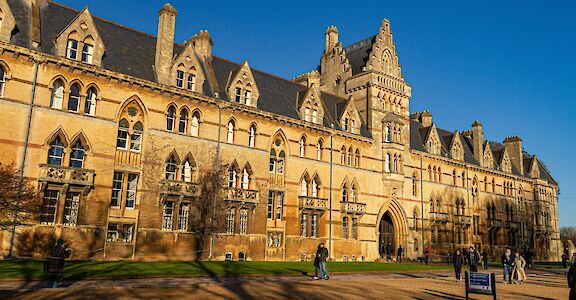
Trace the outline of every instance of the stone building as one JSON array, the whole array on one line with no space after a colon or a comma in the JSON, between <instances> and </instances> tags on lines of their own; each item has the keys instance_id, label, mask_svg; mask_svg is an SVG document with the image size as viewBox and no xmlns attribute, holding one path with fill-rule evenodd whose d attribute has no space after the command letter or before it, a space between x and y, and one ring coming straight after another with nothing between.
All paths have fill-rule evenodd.
<instances>
[{"instance_id":1,"label":"stone building","mask_svg":"<svg viewBox=\"0 0 576 300\"><path fill-rule=\"evenodd\" d=\"M15 242L15 255L40 255L33 250L62 236L74 250L72 258L123 259L190 259L196 257L195 234L189 227L189 215L200 193L197 182L200 175L217 166L216 159L226 164L228 174L223 200L234 205L226 214L226 231L214 239L214 259L251 260L310 260L319 241L327 241L334 260L377 260L381 244L403 245L409 258L421 257L424 246L430 248L433 259L442 259L447 252L473 244L497 256L506 246L521 249L535 248L539 260L556 260L560 254L557 199L558 185L541 161L523 150L521 138L512 136L499 143L484 139L482 125L477 121L464 131L450 131L439 128L428 111L410 113L411 87L403 77L389 21L384 19L374 36L345 47L338 40L339 30L331 25L325 32L326 43L318 69L288 80L251 68L248 62L236 63L212 54L213 42L208 31L202 30L180 45L173 40L178 11L166 3L159 11L157 37L93 16L87 8L80 11L49 1L35 0L0 0L0 162L15 162L43 193L43 211L37 223L17 226ZM160 157L163 177L159 191L147 185L148 163ZM6 256L10 241L10 230L0 232L1 253Z\"/></svg>"}]
</instances>

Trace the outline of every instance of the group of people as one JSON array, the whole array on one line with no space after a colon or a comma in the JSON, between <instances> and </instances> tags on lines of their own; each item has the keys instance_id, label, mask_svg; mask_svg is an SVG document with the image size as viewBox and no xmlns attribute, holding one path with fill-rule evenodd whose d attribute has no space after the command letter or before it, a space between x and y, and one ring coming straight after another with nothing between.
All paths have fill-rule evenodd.
<instances>
[{"instance_id":1,"label":"group of people","mask_svg":"<svg viewBox=\"0 0 576 300\"><path fill-rule=\"evenodd\" d=\"M503 283L508 283L521 284L526 280L525 267L527 266L527 262L523 256L517 251L513 254L511 249L507 248L505 252L501 255L501 260L503 268ZM456 280L461 282L461 273L463 265L468 265L470 272L478 272L478 267L481 262L483 270L488 270L488 255L486 251L483 251L481 255L472 245L466 250L457 249L453 256L453 262Z\"/></svg>"},{"instance_id":2,"label":"group of people","mask_svg":"<svg viewBox=\"0 0 576 300\"><path fill-rule=\"evenodd\" d=\"M486 270L488 266L488 256L485 250L481 256L476 249L472 245L467 249L463 250L457 249L454 254L452 258L455 272L455 276L457 281L461 281L461 273L463 265L468 265L470 272L478 272L478 266L482 261L483 268Z\"/></svg>"},{"instance_id":3,"label":"group of people","mask_svg":"<svg viewBox=\"0 0 576 300\"><path fill-rule=\"evenodd\" d=\"M382 258L386 257L386 261L389 262L402 262L402 259L404 254L404 250L401 244L396 251L396 258L393 258L394 254L394 248L392 244L393 243L384 244L386 243L381 243L379 251L380 255L381 259Z\"/></svg>"}]
</instances>

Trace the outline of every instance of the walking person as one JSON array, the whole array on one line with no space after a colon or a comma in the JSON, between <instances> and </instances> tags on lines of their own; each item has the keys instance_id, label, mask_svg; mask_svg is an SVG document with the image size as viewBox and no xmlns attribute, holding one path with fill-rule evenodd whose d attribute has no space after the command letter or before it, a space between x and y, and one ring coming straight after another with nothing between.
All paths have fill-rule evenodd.
<instances>
[{"instance_id":1,"label":"walking person","mask_svg":"<svg viewBox=\"0 0 576 300\"><path fill-rule=\"evenodd\" d=\"M501 261L502 261L503 269L503 282L504 284L508 283L512 283L512 267L513 261L511 255L511 250L507 247L506 250L504 254L502 254ZM508 275L508 282L506 279Z\"/></svg>"},{"instance_id":2,"label":"walking person","mask_svg":"<svg viewBox=\"0 0 576 300\"><path fill-rule=\"evenodd\" d=\"M328 280L329 278L328 271L327 273L326 263L329 256L328 249L326 248L324 243L322 241L319 246L316 255L318 258L318 262L320 273L320 278L323 279Z\"/></svg>"},{"instance_id":3,"label":"walking person","mask_svg":"<svg viewBox=\"0 0 576 300\"><path fill-rule=\"evenodd\" d=\"M318 254L320 250L320 243L317 248L316 255L315 255L313 264L314 266L314 270L315 274L313 278L314 280L318 280L320 278L318 277L320 268L319 262L319 258Z\"/></svg>"},{"instance_id":4,"label":"walking person","mask_svg":"<svg viewBox=\"0 0 576 300\"><path fill-rule=\"evenodd\" d=\"M384 258L385 246L383 242L381 242L379 248L379 250L380 258Z\"/></svg>"},{"instance_id":5,"label":"walking person","mask_svg":"<svg viewBox=\"0 0 576 300\"><path fill-rule=\"evenodd\" d=\"M397 262L401 263L402 261L403 252L403 248L402 245L400 245L397 251Z\"/></svg>"},{"instance_id":6,"label":"walking person","mask_svg":"<svg viewBox=\"0 0 576 300\"><path fill-rule=\"evenodd\" d=\"M457 249L453 257L453 262L455 273L456 281L461 281L461 271L463 263L463 258L461 253L459 249Z\"/></svg>"},{"instance_id":7,"label":"walking person","mask_svg":"<svg viewBox=\"0 0 576 300\"><path fill-rule=\"evenodd\" d=\"M429 249L430 248L426 247L424 249L424 261L427 266L429 259Z\"/></svg>"},{"instance_id":8,"label":"walking person","mask_svg":"<svg viewBox=\"0 0 576 300\"><path fill-rule=\"evenodd\" d=\"M476 272L478 271L478 267L477 266L480 259L479 256L478 252L475 250L473 246L470 246L469 250L468 251L468 261L470 272Z\"/></svg>"},{"instance_id":9,"label":"walking person","mask_svg":"<svg viewBox=\"0 0 576 300\"><path fill-rule=\"evenodd\" d=\"M391 243L387 243L389 244L386 247L386 253L387 257L386 258L389 263L392 259L393 252L393 248Z\"/></svg>"},{"instance_id":10,"label":"walking person","mask_svg":"<svg viewBox=\"0 0 576 300\"><path fill-rule=\"evenodd\" d=\"M482 256L483 269L486 270L488 270L488 260L489 260L487 251L484 249L482 252L481 256Z\"/></svg>"},{"instance_id":11,"label":"walking person","mask_svg":"<svg viewBox=\"0 0 576 300\"><path fill-rule=\"evenodd\" d=\"M568 272L567 277L568 281L568 285L570 289L569 300L576 300L576 254L574 254L571 265Z\"/></svg>"},{"instance_id":12,"label":"walking person","mask_svg":"<svg viewBox=\"0 0 576 300\"><path fill-rule=\"evenodd\" d=\"M70 250L66 246L63 239L58 239L55 245L51 251L51 253L46 262L44 266L45 271L48 275L48 288L55 288L59 286L62 280L64 271L64 259L70 256Z\"/></svg>"},{"instance_id":13,"label":"walking person","mask_svg":"<svg viewBox=\"0 0 576 300\"><path fill-rule=\"evenodd\" d=\"M526 263L525 259L518 253L520 252L516 252L515 254L513 266L513 272L512 272L515 284L523 284L523 283L526 279L525 269Z\"/></svg>"}]
</instances>

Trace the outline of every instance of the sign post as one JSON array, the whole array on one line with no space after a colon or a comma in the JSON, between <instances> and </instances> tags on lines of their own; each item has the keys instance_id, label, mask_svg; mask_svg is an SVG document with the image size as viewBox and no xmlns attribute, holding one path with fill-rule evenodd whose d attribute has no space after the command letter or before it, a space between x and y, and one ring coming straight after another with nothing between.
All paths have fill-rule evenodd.
<instances>
[{"instance_id":1,"label":"sign post","mask_svg":"<svg viewBox=\"0 0 576 300\"><path fill-rule=\"evenodd\" d=\"M494 273L489 273L471 272L465 271L465 279L466 299L469 300L469 294L480 294L493 295L493 299L496 300L496 279Z\"/></svg>"}]
</instances>

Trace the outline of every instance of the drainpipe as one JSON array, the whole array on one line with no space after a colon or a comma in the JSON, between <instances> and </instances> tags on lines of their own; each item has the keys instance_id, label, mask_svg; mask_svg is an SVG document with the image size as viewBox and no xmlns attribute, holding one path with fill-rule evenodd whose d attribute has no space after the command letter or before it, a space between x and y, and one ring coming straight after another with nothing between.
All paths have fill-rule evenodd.
<instances>
[{"instance_id":1,"label":"drainpipe","mask_svg":"<svg viewBox=\"0 0 576 300\"><path fill-rule=\"evenodd\" d=\"M468 168L466 168L466 186L467 204L467 215L472 217L470 218L472 219L473 217L471 216L470 209L470 195L468 177L469 179ZM468 233L467 235L469 239L470 235L469 233L470 231L468 228ZM473 241L471 242L475 243L475 241ZM474 223L474 221L471 222Z\"/></svg>"},{"instance_id":2,"label":"drainpipe","mask_svg":"<svg viewBox=\"0 0 576 300\"><path fill-rule=\"evenodd\" d=\"M423 167L422 154L420 154L420 188L421 208L421 219L422 243L422 256L424 256L425 241L424 222L424 209L423 188Z\"/></svg>"},{"instance_id":3,"label":"drainpipe","mask_svg":"<svg viewBox=\"0 0 576 300\"><path fill-rule=\"evenodd\" d=\"M217 177L220 170L220 151L221 129L221 117L223 106L218 105L218 125L217 144L215 162L215 170ZM216 212L217 194L220 189L217 188L214 195L213 206L213 212L211 224L212 229L211 230L211 243L209 259L212 260L214 257L214 248L215 238L214 227L213 225ZM217 186L221 183L217 182Z\"/></svg>"},{"instance_id":4,"label":"drainpipe","mask_svg":"<svg viewBox=\"0 0 576 300\"><path fill-rule=\"evenodd\" d=\"M30 133L34 102L35 98L35 93L37 82L37 78L39 67L39 60L35 57L35 68L31 93L31 98L28 113L27 124L24 145L23 154L20 166L20 175L19 182L20 190L24 179L24 170ZM9 252L8 257L13 257L14 243L16 226L18 221L17 216L19 212L19 202L17 202L13 218L11 229L10 243L9 248Z\"/></svg>"},{"instance_id":5,"label":"drainpipe","mask_svg":"<svg viewBox=\"0 0 576 300\"><path fill-rule=\"evenodd\" d=\"M331 124L332 131L331 129L330 134L330 172L329 170L330 175L329 186L330 184L329 191L329 250L331 257L333 253L332 250L332 199L333 177L333 132L334 124Z\"/></svg>"}]
</instances>

